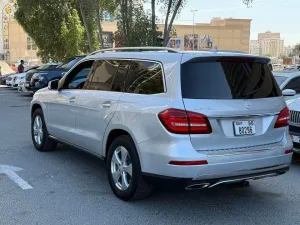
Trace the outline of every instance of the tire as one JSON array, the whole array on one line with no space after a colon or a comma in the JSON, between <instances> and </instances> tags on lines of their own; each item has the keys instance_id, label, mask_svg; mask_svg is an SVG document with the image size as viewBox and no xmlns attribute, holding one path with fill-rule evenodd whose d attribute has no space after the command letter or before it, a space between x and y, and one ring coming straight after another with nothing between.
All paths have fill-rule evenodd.
<instances>
[{"instance_id":1,"label":"tire","mask_svg":"<svg viewBox=\"0 0 300 225\"><path fill-rule=\"evenodd\" d=\"M107 171L109 183L115 195L122 200L127 201L134 200L138 200L147 198L152 192L153 188L152 184L148 183L145 181L141 171L140 161L138 155L135 145L132 139L128 135L124 135L116 138L112 143L109 148L106 161L107 165ZM122 161L119 172L115 172L116 175L114 180L113 171L118 171L118 167L116 170L116 162L121 162ZM128 157L122 160L122 155L126 150ZM120 175L124 173L125 170L126 177L127 183L123 181L123 176ZM127 165L130 165L131 162L131 175L127 173L130 169ZM118 184L115 180L119 176L120 181ZM116 161L116 153L121 157ZM125 189L122 191L123 185L125 183Z\"/></svg>"},{"instance_id":2,"label":"tire","mask_svg":"<svg viewBox=\"0 0 300 225\"><path fill-rule=\"evenodd\" d=\"M39 108L34 111L31 121L31 134L33 143L35 147L38 151L43 152L51 151L55 150L56 146L57 146L57 142L50 138L49 139L49 134L46 128L46 127L42 110L43 109ZM37 129L34 128L38 128L36 123L35 125L35 122L37 120L38 120L41 122L42 126L41 128ZM38 133L41 138L40 139L36 139L39 138L34 135L37 133ZM39 130L37 131L35 133L35 130ZM40 120L38 119L39 117L40 119Z\"/></svg>"}]
</instances>

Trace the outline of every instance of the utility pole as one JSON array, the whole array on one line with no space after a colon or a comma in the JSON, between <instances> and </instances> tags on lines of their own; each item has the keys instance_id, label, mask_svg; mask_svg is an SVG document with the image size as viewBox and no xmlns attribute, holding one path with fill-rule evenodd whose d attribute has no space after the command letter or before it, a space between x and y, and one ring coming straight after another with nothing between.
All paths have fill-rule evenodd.
<instances>
[{"instance_id":1,"label":"utility pole","mask_svg":"<svg viewBox=\"0 0 300 225\"><path fill-rule=\"evenodd\" d=\"M193 14L193 46L192 44L193 48L192 50L194 50L194 43L195 29L195 12L197 12L197 10L196 9L192 9L191 11Z\"/></svg>"}]
</instances>

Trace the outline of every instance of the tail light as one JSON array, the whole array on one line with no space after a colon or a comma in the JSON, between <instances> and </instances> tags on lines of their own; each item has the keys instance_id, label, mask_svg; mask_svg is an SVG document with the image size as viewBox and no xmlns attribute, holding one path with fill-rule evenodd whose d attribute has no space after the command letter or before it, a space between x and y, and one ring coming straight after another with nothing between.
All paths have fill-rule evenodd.
<instances>
[{"instance_id":1,"label":"tail light","mask_svg":"<svg viewBox=\"0 0 300 225\"><path fill-rule=\"evenodd\" d=\"M289 125L290 113L289 109L286 106L280 113L278 117L274 127L276 128L285 127Z\"/></svg>"},{"instance_id":2,"label":"tail light","mask_svg":"<svg viewBox=\"0 0 300 225\"><path fill-rule=\"evenodd\" d=\"M212 129L207 117L204 115L196 113L183 110L175 109L168 109L158 114L158 116L161 122L168 131L172 133L179 134L208 134L212 133Z\"/></svg>"}]
</instances>

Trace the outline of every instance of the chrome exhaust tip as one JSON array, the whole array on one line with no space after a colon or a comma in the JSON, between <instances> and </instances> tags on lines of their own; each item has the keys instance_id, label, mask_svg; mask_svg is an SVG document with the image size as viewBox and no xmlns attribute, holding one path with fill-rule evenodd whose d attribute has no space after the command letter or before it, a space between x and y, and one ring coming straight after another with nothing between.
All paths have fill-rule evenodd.
<instances>
[{"instance_id":1,"label":"chrome exhaust tip","mask_svg":"<svg viewBox=\"0 0 300 225\"><path fill-rule=\"evenodd\" d=\"M191 190L189 191L194 190L198 190L206 188L210 186L210 183L204 183L200 184L194 184L190 185L185 188L187 190Z\"/></svg>"}]
</instances>

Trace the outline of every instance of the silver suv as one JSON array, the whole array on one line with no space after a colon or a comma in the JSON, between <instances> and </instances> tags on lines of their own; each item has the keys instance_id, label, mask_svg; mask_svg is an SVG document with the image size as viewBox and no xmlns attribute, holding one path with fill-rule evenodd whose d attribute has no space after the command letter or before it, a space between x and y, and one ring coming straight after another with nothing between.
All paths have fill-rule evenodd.
<instances>
[{"instance_id":1,"label":"silver suv","mask_svg":"<svg viewBox=\"0 0 300 225\"><path fill-rule=\"evenodd\" d=\"M34 95L31 106L32 123L31 127L34 146L40 151L54 150L58 143L65 143L91 153L105 160L107 165L107 171L109 183L115 195L124 200L142 199L148 196L152 191L154 178L165 178L169 181L175 180L184 185L186 189L210 188L220 184L234 183L284 174L290 167L293 146L288 133L289 112L278 86L268 66L269 59L236 52L209 51L195 52L178 52L172 49L160 48L124 48L104 50L91 54L76 64L62 79L50 82L48 87L39 91Z\"/></svg>"}]
</instances>

